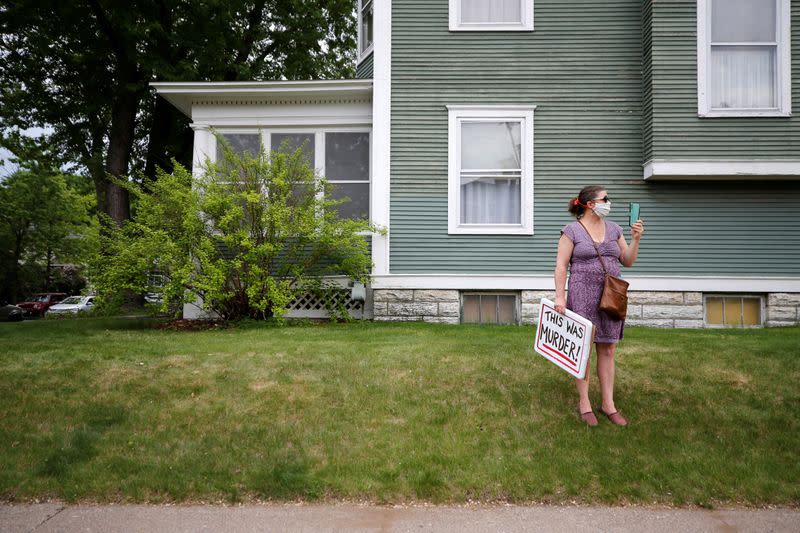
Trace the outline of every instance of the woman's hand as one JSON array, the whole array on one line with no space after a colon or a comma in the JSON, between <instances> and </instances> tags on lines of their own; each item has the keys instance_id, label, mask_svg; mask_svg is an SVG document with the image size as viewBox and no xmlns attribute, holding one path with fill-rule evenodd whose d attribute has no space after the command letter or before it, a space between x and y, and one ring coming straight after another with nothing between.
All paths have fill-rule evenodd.
<instances>
[{"instance_id":1,"label":"woman's hand","mask_svg":"<svg viewBox=\"0 0 800 533\"><path fill-rule=\"evenodd\" d=\"M618 245L621 251L619 260L624 266L629 267L633 266L638 256L639 245L644 229L643 221L639 218L631 227L631 242L630 247L622 234L620 235L618 241Z\"/></svg>"},{"instance_id":2,"label":"woman's hand","mask_svg":"<svg viewBox=\"0 0 800 533\"><path fill-rule=\"evenodd\" d=\"M640 218L631 227L631 234L632 240L640 240L642 235L644 232L644 226L643 222Z\"/></svg>"},{"instance_id":3,"label":"woman's hand","mask_svg":"<svg viewBox=\"0 0 800 533\"><path fill-rule=\"evenodd\" d=\"M555 311L561 314L565 314L566 308L566 301L564 297L563 296L559 297L557 296L555 300Z\"/></svg>"}]
</instances>

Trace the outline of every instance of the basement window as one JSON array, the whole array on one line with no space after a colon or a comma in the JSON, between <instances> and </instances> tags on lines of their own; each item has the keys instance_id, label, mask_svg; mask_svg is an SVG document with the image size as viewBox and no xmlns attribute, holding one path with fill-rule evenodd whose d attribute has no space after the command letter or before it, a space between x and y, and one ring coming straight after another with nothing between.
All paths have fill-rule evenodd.
<instances>
[{"instance_id":1,"label":"basement window","mask_svg":"<svg viewBox=\"0 0 800 533\"><path fill-rule=\"evenodd\" d=\"M518 324L518 302L516 294L478 293L462 293L461 323L493 324Z\"/></svg>"},{"instance_id":2,"label":"basement window","mask_svg":"<svg viewBox=\"0 0 800 533\"><path fill-rule=\"evenodd\" d=\"M763 299L759 296L723 295L706 295L704 299L705 322L707 326L714 327L761 327L763 323Z\"/></svg>"}]
</instances>

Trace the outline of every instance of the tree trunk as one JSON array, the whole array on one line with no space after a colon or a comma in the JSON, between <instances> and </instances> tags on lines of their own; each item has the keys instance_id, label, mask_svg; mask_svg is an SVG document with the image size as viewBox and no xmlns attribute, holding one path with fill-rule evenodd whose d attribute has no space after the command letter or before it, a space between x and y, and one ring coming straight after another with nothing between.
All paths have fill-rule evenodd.
<instances>
[{"instance_id":1,"label":"tree trunk","mask_svg":"<svg viewBox=\"0 0 800 533\"><path fill-rule=\"evenodd\" d=\"M94 183L97 203L97 211L100 224L100 231L104 232L105 223L104 219L98 215L108 213L106 205L106 178L103 152L105 149L105 139L106 129L97 125L93 125L92 130L91 145L89 148L88 155L84 162Z\"/></svg>"},{"instance_id":2,"label":"tree trunk","mask_svg":"<svg viewBox=\"0 0 800 533\"><path fill-rule=\"evenodd\" d=\"M51 281L52 259L53 255L51 249L48 249L47 252L46 268L45 285L45 291L48 292L51 290Z\"/></svg>"},{"instance_id":3,"label":"tree trunk","mask_svg":"<svg viewBox=\"0 0 800 533\"><path fill-rule=\"evenodd\" d=\"M107 173L123 181L128 181L128 170L134 139L136 114L140 100L139 94L122 89L122 93L115 102L112 111L112 118L106 167ZM130 201L128 191L113 182L104 179L105 211L118 226L130 218Z\"/></svg>"},{"instance_id":4,"label":"tree trunk","mask_svg":"<svg viewBox=\"0 0 800 533\"><path fill-rule=\"evenodd\" d=\"M172 134L174 126L177 121L176 115L172 112L173 106L164 98L156 96L156 100L153 109L153 116L148 141L148 149L144 172L146 178L154 181L156 177L156 168L160 167L168 172L172 171L172 166L168 156L168 146L172 138Z\"/></svg>"}]
</instances>

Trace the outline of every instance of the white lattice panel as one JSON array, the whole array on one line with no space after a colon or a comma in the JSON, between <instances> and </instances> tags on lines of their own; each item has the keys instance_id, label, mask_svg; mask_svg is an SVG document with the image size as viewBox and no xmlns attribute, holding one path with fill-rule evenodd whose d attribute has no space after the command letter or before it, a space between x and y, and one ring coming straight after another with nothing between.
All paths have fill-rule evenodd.
<instances>
[{"instance_id":1,"label":"white lattice panel","mask_svg":"<svg viewBox=\"0 0 800 533\"><path fill-rule=\"evenodd\" d=\"M318 295L307 293L295 299L287 305L287 312L285 316L289 318L328 318L328 313L326 305L326 299L330 300L337 305L344 305L344 307L353 318L364 318L364 307L362 302L355 301L350 298L351 290L348 288L328 290L324 295Z\"/></svg>"}]
</instances>

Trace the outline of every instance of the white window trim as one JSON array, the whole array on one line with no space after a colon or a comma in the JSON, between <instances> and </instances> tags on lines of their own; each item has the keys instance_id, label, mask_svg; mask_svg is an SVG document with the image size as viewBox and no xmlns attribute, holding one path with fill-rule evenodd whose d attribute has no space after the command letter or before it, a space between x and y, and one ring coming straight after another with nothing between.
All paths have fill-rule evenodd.
<instances>
[{"instance_id":1,"label":"white window trim","mask_svg":"<svg viewBox=\"0 0 800 533\"><path fill-rule=\"evenodd\" d=\"M795 180L800 179L800 160L770 160L740 159L716 160L676 160L650 159L643 166L643 176L644 180L653 179L711 180L723 179L728 180L752 180L756 179Z\"/></svg>"},{"instance_id":2,"label":"white window trim","mask_svg":"<svg viewBox=\"0 0 800 533\"><path fill-rule=\"evenodd\" d=\"M449 0L449 30L454 31L533 31L534 29L534 4L533 0L519 0L521 8L521 22L512 24L506 23L461 23L461 0Z\"/></svg>"},{"instance_id":3,"label":"white window trim","mask_svg":"<svg viewBox=\"0 0 800 533\"><path fill-rule=\"evenodd\" d=\"M776 55L777 68L778 72L776 84L778 107L773 109L710 109L707 96L708 88L708 68L710 49L711 0L697 0L697 72L698 94L698 116L712 118L737 117L791 117L791 63L790 0L777 0L776 11L777 50Z\"/></svg>"},{"instance_id":4,"label":"white window trim","mask_svg":"<svg viewBox=\"0 0 800 533\"><path fill-rule=\"evenodd\" d=\"M373 51L375 42L375 26L374 5L373 8L373 40L366 49L361 49L362 43L362 15L365 5L373 4L378 0L358 0L357 25L358 56L358 61L360 62L368 56Z\"/></svg>"},{"instance_id":5,"label":"white window trim","mask_svg":"<svg viewBox=\"0 0 800 533\"><path fill-rule=\"evenodd\" d=\"M533 120L535 106L502 106L448 105L448 229L448 234L518 235L533 235L533 205L534 183L533 161L534 131ZM460 224L460 210L461 178L460 173L461 151L461 123L471 119L521 120L522 173L521 178L521 224Z\"/></svg>"}]
</instances>

